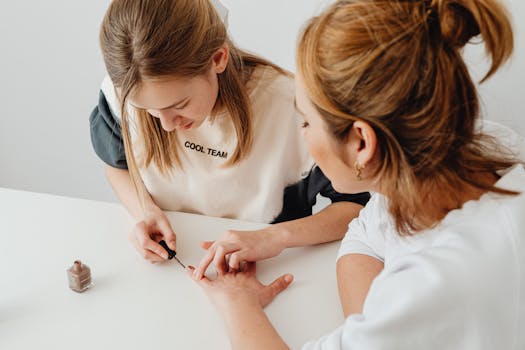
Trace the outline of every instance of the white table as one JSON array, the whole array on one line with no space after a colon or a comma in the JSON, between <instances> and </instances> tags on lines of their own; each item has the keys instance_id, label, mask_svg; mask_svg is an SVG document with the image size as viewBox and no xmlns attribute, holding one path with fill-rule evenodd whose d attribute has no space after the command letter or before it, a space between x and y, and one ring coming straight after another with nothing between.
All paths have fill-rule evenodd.
<instances>
[{"instance_id":1,"label":"white table","mask_svg":"<svg viewBox=\"0 0 525 350\"><path fill-rule=\"evenodd\" d=\"M187 275L175 261L153 266L141 258L126 239L134 223L120 204L82 200L6 189L0 189L0 350L31 349L229 349L229 343L221 319L198 286ZM266 283L283 273L290 272L296 277L294 283L265 310L290 347L299 348L306 340L315 339L344 322L339 304L335 274L335 259L338 243L331 243L314 247L290 249L277 258L258 263L258 276ZM257 229L265 225L173 212L168 212L168 216L178 237L178 256L184 263L196 265L203 254L198 242L216 238L228 229ZM94 286L82 294L75 293L68 288L66 269L78 258L91 267Z\"/></svg>"}]
</instances>

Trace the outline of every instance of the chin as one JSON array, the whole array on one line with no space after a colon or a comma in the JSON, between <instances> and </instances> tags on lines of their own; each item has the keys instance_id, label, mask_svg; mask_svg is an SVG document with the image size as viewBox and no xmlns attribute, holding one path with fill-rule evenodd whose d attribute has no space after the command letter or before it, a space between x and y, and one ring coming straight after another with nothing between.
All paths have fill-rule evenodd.
<instances>
[{"instance_id":1,"label":"chin","mask_svg":"<svg viewBox=\"0 0 525 350\"><path fill-rule=\"evenodd\" d=\"M163 127L163 130L167 132L172 132L176 130L176 127L166 128Z\"/></svg>"}]
</instances>

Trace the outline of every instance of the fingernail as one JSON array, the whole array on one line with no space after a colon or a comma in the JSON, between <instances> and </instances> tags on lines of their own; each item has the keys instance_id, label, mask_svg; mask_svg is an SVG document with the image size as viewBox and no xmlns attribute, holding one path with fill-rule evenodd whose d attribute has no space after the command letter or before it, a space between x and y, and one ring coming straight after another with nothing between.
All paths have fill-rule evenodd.
<instances>
[{"instance_id":1,"label":"fingernail","mask_svg":"<svg viewBox=\"0 0 525 350\"><path fill-rule=\"evenodd\" d=\"M285 282L289 283L292 282L292 278L293 279L291 275L288 275L284 277Z\"/></svg>"}]
</instances>

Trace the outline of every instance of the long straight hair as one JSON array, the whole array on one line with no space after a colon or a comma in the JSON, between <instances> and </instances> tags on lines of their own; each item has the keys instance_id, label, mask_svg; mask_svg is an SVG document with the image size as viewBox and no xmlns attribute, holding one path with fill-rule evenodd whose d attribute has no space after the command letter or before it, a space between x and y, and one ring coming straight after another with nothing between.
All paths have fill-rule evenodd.
<instances>
[{"instance_id":1,"label":"long straight hair","mask_svg":"<svg viewBox=\"0 0 525 350\"><path fill-rule=\"evenodd\" d=\"M450 210L461 207L465 189L469 188L506 194L514 194L480 180L479 174L496 172L509 167L517 161L510 152L502 152L496 140L475 130L479 114L479 103L476 89L461 55L462 48L473 38L481 34L492 64L483 81L492 75L509 57L513 50L513 35L511 25L504 7L495 0L341 0L332 5L325 12L308 23L299 40L297 57L299 72L303 76L309 96L335 138L343 140L356 120L366 121L376 131L380 156L380 164L372 176L380 178L383 190L389 200L389 208L400 234L405 235L435 226Z\"/></svg>"},{"instance_id":2,"label":"long straight hair","mask_svg":"<svg viewBox=\"0 0 525 350\"><path fill-rule=\"evenodd\" d=\"M146 167L153 163L165 177L176 167L183 171L178 150L177 132L168 132L163 129L159 120L151 116L146 110L136 109L134 121L137 134L136 144L132 146L130 118L128 111L127 99L140 85L144 80L171 77L194 77L207 73L211 67L212 57L225 43L229 46L229 62L224 72L218 75L219 94L210 117L221 111L227 111L232 120L237 135L237 145L232 156L225 165L230 167L245 158L251 149L253 134L252 112L248 92L246 86L256 66L269 66L283 74L288 73L266 60L238 49L228 37L226 28L219 15L208 0L113 0L103 20L100 33L100 43L107 71L114 85L121 104L122 130L127 162L132 180L141 198L146 193L140 178L139 167Z\"/></svg>"}]
</instances>

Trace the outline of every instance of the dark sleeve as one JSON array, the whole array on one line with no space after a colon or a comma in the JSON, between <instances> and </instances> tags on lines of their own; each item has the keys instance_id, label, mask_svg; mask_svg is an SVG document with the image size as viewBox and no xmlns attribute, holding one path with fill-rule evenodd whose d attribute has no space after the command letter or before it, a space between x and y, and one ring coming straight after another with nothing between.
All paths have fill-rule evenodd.
<instances>
[{"instance_id":1,"label":"dark sleeve","mask_svg":"<svg viewBox=\"0 0 525 350\"><path fill-rule=\"evenodd\" d=\"M127 165L120 123L117 118L113 115L105 97L102 91L100 91L98 105L95 107L90 116L90 132L92 145L97 155L107 164L113 167L123 169L127 169Z\"/></svg>"},{"instance_id":2,"label":"dark sleeve","mask_svg":"<svg viewBox=\"0 0 525 350\"><path fill-rule=\"evenodd\" d=\"M282 212L276 217L272 223L277 223L301 218L312 215L312 207L315 206L317 194L319 194L330 199L332 203L339 202L353 202L365 206L371 195L367 192L355 194L347 194L339 193L334 190L329 179L324 174L319 167L315 166L306 178L299 182L285 188L284 195Z\"/></svg>"}]
</instances>

